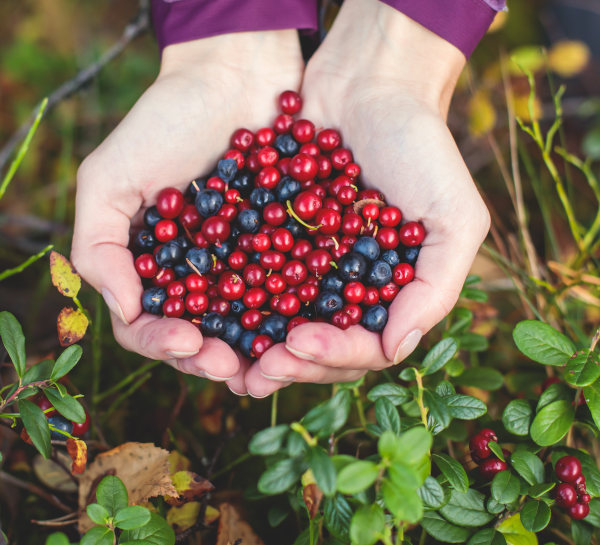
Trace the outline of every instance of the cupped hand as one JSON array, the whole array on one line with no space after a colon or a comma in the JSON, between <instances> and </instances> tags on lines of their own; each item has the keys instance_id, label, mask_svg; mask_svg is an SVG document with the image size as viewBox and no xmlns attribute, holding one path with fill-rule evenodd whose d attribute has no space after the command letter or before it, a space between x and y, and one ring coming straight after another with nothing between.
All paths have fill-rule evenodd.
<instances>
[{"instance_id":1,"label":"cupped hand","mask_svg":"<svg viewBox=\"0 0 600 545\"><path fill-rule=\"evenodd\" d=\"M186 321L172 318L161 319L141 311L142 284L134 268L132 255L128 248L131 224L143 209L154 204L159 191L166 187L186 188L191 179L207 174L227 148L233 130L244 126L253 129L270 124L277 113L276 98L282 90L299 88L303 66L296 30L242 33L215 37L169 46L163 52L160 74L118 126L82 164L78 172L75 225L71 260L85 280L101 293L110 309L115 338L124 348L151 358L164 360L185 372L218 380L227 380L230 388L239 393L245 393L243 374L246 364L228 345L217 339L203 339L197 327Z\"/></svg>"},{"instance_id":2,"label":"cupped hand","mask_svg":"<svg viewBox=\"0 0 600 545\"><path fill-rule=\"evenodd\" d=\"M415 269L415 280L402 288L389 308L389 319L382 335L370 332L357 324L343 331L332 325L320 323L301 324L289 333L285 343L272 347L246 373L246 386L251 395L262 397L294 381L324 383L356 380L370 370L378 370L400 362L414 350L422 336L446 316L456 302L475 255L489 228L489 215L445 123L450 96L465 59L454 47L381 2L366 0L347 0L330 34L307 66L301 92L306 100L301 114L321 126L338 128L362 169L362 179L365 186L380 189L389 203L399 206L405 221L421 221L427 233Z\"/></svg>"}]
</instances>

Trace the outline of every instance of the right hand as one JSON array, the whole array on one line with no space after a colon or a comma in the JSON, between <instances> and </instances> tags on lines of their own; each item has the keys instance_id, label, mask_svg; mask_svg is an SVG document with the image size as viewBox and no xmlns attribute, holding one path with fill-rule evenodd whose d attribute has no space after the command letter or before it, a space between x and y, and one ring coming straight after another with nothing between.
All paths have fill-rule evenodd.
<instances>
[{"instance_id":1,"label":"right hand","mask_svg":"<svg viewBox=\"0 0 600 545\"><path fill-rule=\"evenodd\" d=\"M269 126L277 113L277 97L282 90L299 88L303 64L296 30L277 31L241 33L219 36L169 46L164 51L159 75L119 125L84 161L78 171L75 224L71 257L74 265L84 279L102 294L110 309L115 339L125 348L150 358L164 360L184 372L226 381L234 393L246 393L243 377L248 362L243 360L224 342L214 338L204 339L197 327L183 319L163 318L141 312L142 283L134 268L132 255L128 248L131 222L145 208L154 204L161 189L172 186L184 190L190 181L209 172L227 148L230 136L235 129L245 127L255 130L261 126Z\"/></svg>"}]
</instances>

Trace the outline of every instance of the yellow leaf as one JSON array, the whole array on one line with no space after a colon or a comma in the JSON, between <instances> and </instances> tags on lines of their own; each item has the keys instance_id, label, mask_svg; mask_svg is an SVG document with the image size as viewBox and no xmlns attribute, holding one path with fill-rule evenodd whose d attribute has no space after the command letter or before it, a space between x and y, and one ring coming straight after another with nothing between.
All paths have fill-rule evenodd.
<instances>
[{"instance_id":1,"label":"yellow leaf","mask_svg":"<svg viewBox=\"0 0 600 545\"><path fill-rule=\"evenodd\" d=\"M73 438L68 438L66 443L67 450L72 460L72 474L80 474L85 471L87 460L87 446L85 442L81 440Z\"/></svg>"},{"instance_id":2,"label":"yellow leaf","mask_svg":"<svg viewBox=\"0 0 600 545\"><path fill-rule=\"evenodd\" d=\"M524 75L523 70L529 71L533 73L543 68L545 59L543 50L538 46L524 46L513 50L509 56L512 62L509 65L509 72L513 75L520 76Z\"/></svg>"},{"instance_id":3,"label":"yellow leaf","mask_svg":"<svg viewBox=\"0 0 600 545\"><path fill-rule=\"evenodd\" d=\"M179 471L186 471L191 467L191 463L189 459L177 451L171 451L168 458L169 464L169 471L171 475L175 474Z\"/></svg>"},{"instance_id":4,"label":"yellow leaf","mask_svg":"<svg viewBox=\"0 0 600 545\"><path fill-rule=\"evenodd\" d=\"M469 130L472 135L478 137L492 130L496 122L496 113L492 104L488 93L482 90L478 90L471 98L468 105L469 113Z\"/></svg>"},{"instance_id":5,"label":"yellow leaf","mask_svg":"<svg viewBox=\"0 0 600 545\"><path fill-rule=\"evenodd\" d=\"M50 252L50 267L52 282L61 294L71 298L76 297L81 287L81 278L67 259L56 251Z\"/></svg>"},{"instance_id":6,"label":"yellow leaf","mask_svg":"<svg viewBox=\"0 0 600 545\"><path fill-rule=\"evenodd\" d=\"M497 530L503 534L508 545L538 545L538 540L536 534L525 529L521 522L519 513L515 514L504 521L498 526Z\"/></svg>"},{"instance_id":7,"label":"yellow leaf","mask_svg":"<svg viewBox=\"0 0 600 545\"><path fill-rule=\"evenodd\" d=\"M209 481L193 472L187 471L179 471L171 476L171 480L176 491L177 495L165 498L170 505L179 505L197 499L215 488Z\"/></svg>"},{"instance_id":8,"label":"yellow leaf","mask_svg":"<svg viewBox=\"0 0 600 545\"><path fill-rule=\"evenodd\" d=\"M542 115L542 107L539 99L535 96L533 103L533 120L530 114L529 107L529 96L527 95L514 96L513 106L514 106L515 115L524 121L528 121L539 120Z\"/></svg>"},{"instance_id":9,"label":"yellow leaf","mask_svg":"<svg viewBox=\"0 0 600 545\"><path fill-rule=\"evenodd\" d=\"M588 63L591 55L588 47L585 43L578 41L563 40L558 42L553 45L549 53L549 65L552 70L564 78L572 77L580 73Z\"/></svg>"},{"instance_id":10,"label":"yellow leaf","mask_svg":"<svg viewBox=\"0 0 600 545\"><path fill-rule=\"evenodd\" d=\"M208 505L206 508L205 513L205 518L204 523L207 525L211 524L216 520L218 519L220 515L220 511L212 506Z\"/></svg>"},{"instance_id":11,"label":"yellow leaf","mask_svg":"<svg viewBox=\"0 0 600 545\"><path fill-rule=\"evenodd\" d=\"M171 507L167 512L166 521L178 534L192 527L196 522L200 513L201 507L200 502L190 502L180 506Z\"/></svg>"},{"instance_id":12,"label":"yellow leaf","mask_svg":"<svg viewBox=\"0 0 600 545\"><path fill-rule=\"evenodd\" d=\"M66 307L61 310L57 320L57 326L59 341L62 346L68 346L79 341L85 334L89 323L87 318L81 310L68 307Z\"/></svg>"}]
</instances>

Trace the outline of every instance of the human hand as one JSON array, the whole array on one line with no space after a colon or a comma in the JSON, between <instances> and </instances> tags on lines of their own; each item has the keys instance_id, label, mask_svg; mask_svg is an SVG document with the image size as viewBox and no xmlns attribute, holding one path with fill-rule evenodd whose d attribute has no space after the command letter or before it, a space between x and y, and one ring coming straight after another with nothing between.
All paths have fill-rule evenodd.
<instances>
[{"instance_id":1,"label":"human hand","mask_svg":"<svg viewBox=\"0 0 600 545\"><path fill-rule=\"evenodd\" d=\"M143 209L155 203L157 194L165 187L185 188L191 180L209 172L228 145L230 136L235 129L252 124L251 129L270 124L277 113L276 98L282 90L299 88L303 65L296 30L239 33L220 36L169 46L164 50L159 76L119 125L82 164L78 172L75 225L72 252L72 263L86 280L102 294L110 309L115 338L125 348L150 358L165 360L182 371L218 380L228 380L228 384L235 392L246 393L242 375L246 365L226 343L217 339L203 339L198 328L186 321L173 318L164 319L142 312L141 301L142 283L134 268L132 255L128 248L130 227Z\"/></svg>"},{"instance_id":2,"label":"human hand","mask_svg":"<svg viewBox=\"0 0 600 545\"><path fill-rule=\"evenodd\" d=\"M286 343L273 346L246 373L246 387L252 396L263 397L293 381L323 383L351 381L359 378L369 370L379 370L401 361L413 351L422 336L447 315L455 303L475 255L489 228L489 215L446 125L445 118L456 80L465 62L464 56L451 45L392 8L376 0L346 0L327 38L306 67L302 91L305 102L301 115L326 127L338 128L361 168L364 185L382 190L388 202L399 207L405 219L423 222L427 234L416 265L414 281L403 287L389 308L389 320L381 336L356 325L344 331L330 324L318 323L301 324L288 333Z\"/></svg>"}]
</instances>

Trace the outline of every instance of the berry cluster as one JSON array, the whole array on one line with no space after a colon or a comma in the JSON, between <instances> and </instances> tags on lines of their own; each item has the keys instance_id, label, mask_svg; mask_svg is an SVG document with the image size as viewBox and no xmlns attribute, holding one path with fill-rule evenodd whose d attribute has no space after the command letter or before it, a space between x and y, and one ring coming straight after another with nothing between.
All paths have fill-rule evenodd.
<instances>
[{"instance_id":1,"label":"berry cluster","mask_svg":"<svg viewBox=\"0 0 600 545\"><path fill-rule=\"evenodd\" d=\"M290 329L307 321L327 321L343 329L359 323L370 331L381 331L387 323L387 308L402 287L414 278L414 266L426 233L420 222L402 222L399 208L386 205L383 194L373 189L359 189L361 170L349 149L343 147L340 132L329 127L318 131L310 120L293 118L301 109L301 96L290 90L279 95L280 113L272 125L253 132L243 128L233 132L230 147L209 177L192 181L185 194L172 187L160 191L156 204L145 211L145 228L135 236L135 267L146 287L141 301L145 311L154 314L187 319L200 327L205 336L217 336L249 357L259 357L274 343L282 342Z\"/></svg>"},{"instance_id":2,"label":"berry cluster","mask_svg":"<svg viewBox=\"0 0 600 545\"><path fill-rule=\"evenodd\" d=\"M555 474L561 482L554 491L554 495L557 505L567 510L571 518L579 520L584 518L589 514L590 508L589 509L590 495L587 493L585 477L582 473L582 467L580 461L573 456L564 456L558 460L555 466Z\"/></svg>"},{"instance_id":3,"label":"berry cluster","mask_svg":"<svg viewBox=\"0 0 600 545\"><path fill-rule=\"evenodd\" d=\"M471 456L472 460L479 465L479 471L482 477L486 480L490 480L498 473L508 469L507 463L492 455L492 451L489 446L489 442L493 441L497 442L498 439L494 431L488 428L484 428L474 436L471 439L469 443ZM502 448L505 459L510 456L510 452Z\"/></svg>"},{"instance_id":4,"label":"berry cluster","mask_svg":"<svg viewBox=\"0 0 600 545\"><path fill-rule=\"evenodd\" d=\"M86 410L86 420L82 423L73 422L58 413L46 396L40 393L31 400L41 408L44 412L49 424L53 425L56 429L64 431L76 437L81 437L89 430L90 424L90 417ZM55 430L51 430L51 438L55 440L65 440L66 436Z\"/></svg>"}]
</instances>

